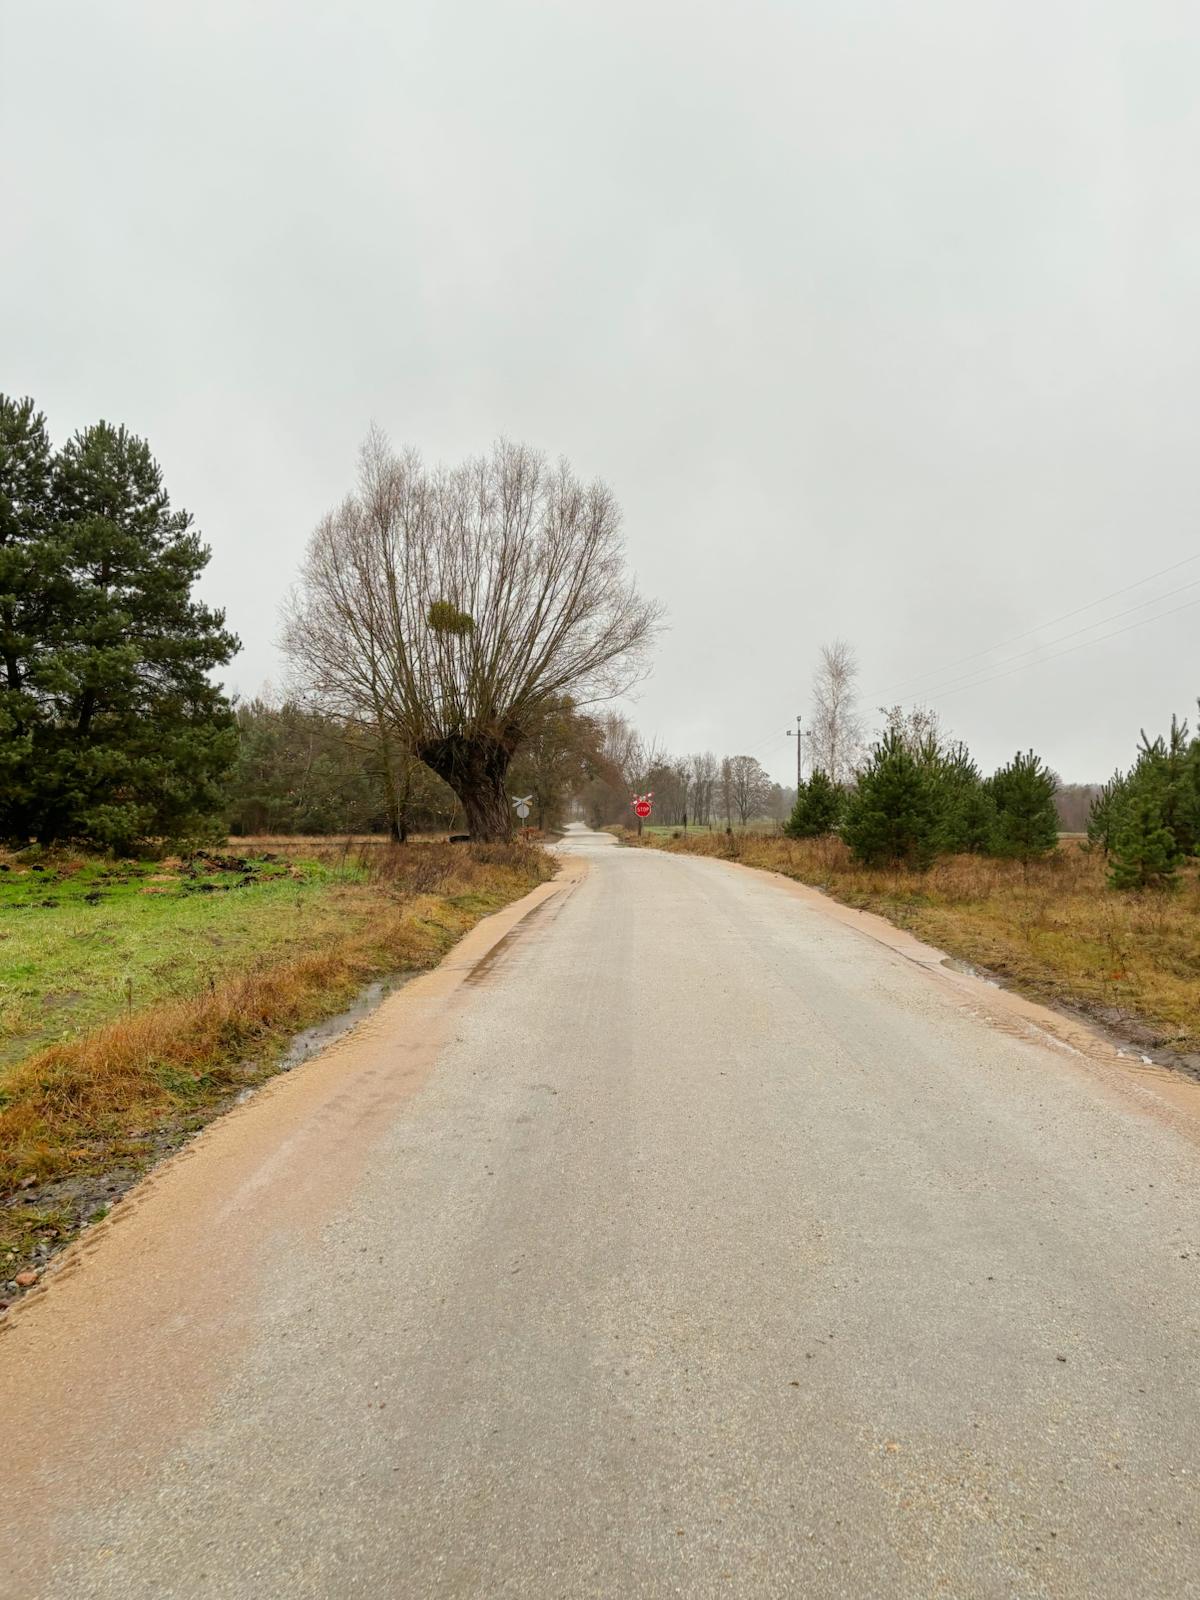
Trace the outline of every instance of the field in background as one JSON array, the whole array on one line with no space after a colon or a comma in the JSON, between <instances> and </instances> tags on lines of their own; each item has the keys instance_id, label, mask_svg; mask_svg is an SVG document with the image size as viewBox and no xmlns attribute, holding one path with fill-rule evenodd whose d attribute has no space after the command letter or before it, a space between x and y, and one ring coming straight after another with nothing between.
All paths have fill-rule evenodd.
<instances>
[{"instance_id":1,"label":"field in background","mask_svg":"<svg viewBox=\"0 0 1200 1600\"><path fill-rule=\"evenodd\" d=\"M240 855L225 851L160 862L114 862L65 854L0 857L0 1284L31 1250L45 1253L87 1220L97 1195L95 1180L120 1169L121 1184L273 1070L293 1033L343 1009L373 979L432 966L473 924L553 875L553 859L537 849L514 845L391 844L324 839L296 848L239 840Z\"/></svg>"},{"instance_id":2,"label":"field in background","mask_svg":"<svg viewBox=\"0 0 1200 1600\"><path fill-rule=\"evenodd\" d=\"M1136 1040L1187 1055L1200 1052L1200 871L1190 866L1174 893L1121 895L1107 888L1105 862L1076 841L1064 841L1051 857L1026 869L1018 862L971 856L947 858L923 873L865 868L854 863L845 845L835 838L798 842L779 835L662 832L643 838L643 846L716 857L779 872L820 888L844 903L874 911L961 959L992 972L1033 997L1078 1007Z\"/></svg>"}]
</instances>

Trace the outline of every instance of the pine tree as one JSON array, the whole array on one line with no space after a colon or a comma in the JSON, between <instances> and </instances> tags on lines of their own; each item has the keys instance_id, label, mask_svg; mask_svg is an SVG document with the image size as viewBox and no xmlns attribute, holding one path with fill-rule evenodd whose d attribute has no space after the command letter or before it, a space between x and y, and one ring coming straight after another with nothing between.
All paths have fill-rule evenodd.
<instances>
[{"instance_id":1,"label":"pine tree","mask_svg":"<svg viewBox=\"0 0 1200 1600\"><path fill-rule=\"evenodd\" d=\"M866 766L858 773L855 791L848 801L841 833L857 859L869 865L900 864L920 869L928 865L937 851L942 813L928 759L911 749L900 732L890 728L873 748Z\"/></svg>"},{"instance_id":2,"label":"pine tree","mask_svg":"<svg viewBox=\"0 0 1200 1600\"><path fill-rule=\"evenodd\" d=\"M1128 797L1129 780L1118 768L1093 801L1088 818L1087 829L1089 844L1102 850L1106 857L1111 854L1124 817L1124 812Z\"/></svg>"},{"instance_id":3,"label":"pine tree","mask_svg":"<svg viewBox=\"0 0 1200 1600\"><path fill-rule=\"evenodd\" d=\"M927 755L939 801L941 817L938 836L939 849L951 853L984 853L992 847L996 818L994 801L965 745L959 742L943 748L933 748Z\"/></svg>"},{"instance_id":4,"label":"pine tree","mask_svg":"<svg viewBox=\"0 0 1200 1600\"><path fill-rule=\"evenodd\" d=\"M1134 789L1128 801L1116 839L1109 879L1112 888L1137 891L1172 886L1180 853L1173 833L1164 820L1162 783L1145 781Z\"/></svg>"},{"instance_id":5,"label":"pine tree","mask_svg":"<svg viewBox=\"0 0 1200 1600\"><path fill-rule=\"evenodd\" d=\"M1032 751L1017 755L988 781L988 789L996 808L993 849L997 855L1014 857L1026 863L1048 854L1057 846L1058 821L1053 799L1058 787L1056 777Z\"/></svg>"},{"instance_id":6,"label":"pine tree","mask_svg":"<svg viewBox=\"0 0 1200 1600\"><path fill-rule=\"evenodd\" d=\"M1193 835L1192 854L1200 856L1200 730L1193 737L1187 752L1184 768L1184 789L1193 824ZM1197 704L1200 711L1200 699Z\"/></svg>"},{"instance_id":7,"label":"pine tree","mask_svg":"<svg viewBox=\"0 0 1200 1600\"><path fill-rule=\"evenodd\" d=\"M845 804L844 791L834 783L826 772L818 768L814 770L809 780L799 785L796 800L783 832L794 838L820 837L835 832Z\"/></svg>"},{"instance_id":8,"label":"pine tree","mask_svg":"<svg viewBox=\"0 0 1200 1600\"><path fill-rule=\"evenodd\" d=\"M1168 737L1158 736L1151 742L1143 730L1137 761L1129 779L1130 793L1136 793L1147 787L1154 790L1161 808L1163 824L1171 833L1179 856L1193 855L1200 846L1200 791L1196 779L1196 759L1189 739L1187 721L1181 723L1173 714Z\"/></svg>"},{"instance_id":9,"label":"pine tree","mask_svg":"<svg viewBox=\"0 0 1200 1600\"><path fill-rule=\"evenodd\" d=\"M34 692L38 658L48 629L50 602L61 581L48 537L52 524L52 453L44 416L35 410L32 399L16 400L0 394L0 793L9 807L29 803L29 763L38 704Z\"/></svg>"},{"instance_id":10,"label":"pine tree","mask_svg":"<svg viewBox=\"0 0 1200 1600\"><path fill-rule=\"evenodd\" d=\"M47 842L72 839L126 851L142 838L194 831L221 810L221 785L235 752L237 735L229 707L208 674L231 659L238 642L223 629L224 616L191 599L191 588L209 558L184 511L173 511L148 445L122 429L102 422L75 436L49 465L48 490L24 518L30 528L20 586L0 591L0 616L8 606L38 619L37 637L11 629L19 699L6 707L3 741L13 780L0 797L0 837ZM38 482L39 447L30 442L20 464L6 461L0 504L22 504L23 482Z\"/></svg>"}]
</instances>

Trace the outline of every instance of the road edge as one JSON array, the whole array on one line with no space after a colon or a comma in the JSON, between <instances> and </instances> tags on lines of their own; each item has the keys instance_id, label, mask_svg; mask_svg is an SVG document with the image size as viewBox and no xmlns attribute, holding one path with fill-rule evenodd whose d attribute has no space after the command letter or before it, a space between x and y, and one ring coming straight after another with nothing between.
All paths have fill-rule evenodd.
<instances>
[{"instance_id":1,"label":"road edge","mask_svg":"<svg viewBox=\"0 0 1200 1600\"><path fill-rule=\"evenodd\" d=\"M51 1291L64 1271L74 1270L80 1252L91 1253L142 1200L146 1191L164 1180L178 1163L193 1159L231 1122L285 1094L283 1086L324 1071L368 1029L379 1027L390 1014L427 998L443 1004L482 965L494 960L497 950L550 900L574 888L587 873L587 864L578 858L562 860L553 878L539 884L522 897L480 919L449 949L435 967L409 974L361 1018L287 1071L272 1074L247 1094L222 1109L177 1147L155 1162L112 1201L106 1217L83 1228L45 1263L37 1282L0 1311L0 1338L12 1329L31 1307Z\"/></svg>"},{"instance_id":2,"label":"road edge","mask_svg":"<svg viewBox=\"0 0 1200 1600\"><path fill-rule=\"evenodd\" d=\"M724 871L748 873L800 901L825 918L834 921L920 968L935 985L949 992L959 1005L976 1011L989 1024L1020 1035L1051 1052L1144 1113L1166 1121L1191 1142L1200 1146L1200 1082L1186 1070L1160 1062L1106 1034L1100 1025L1083 1016L1057 1010L998 981L980 975L959 958L924 941L875 912L850 906L789 875L717 857L656 850L655 855L703 863Z\"/></svg>"}]
</instances>

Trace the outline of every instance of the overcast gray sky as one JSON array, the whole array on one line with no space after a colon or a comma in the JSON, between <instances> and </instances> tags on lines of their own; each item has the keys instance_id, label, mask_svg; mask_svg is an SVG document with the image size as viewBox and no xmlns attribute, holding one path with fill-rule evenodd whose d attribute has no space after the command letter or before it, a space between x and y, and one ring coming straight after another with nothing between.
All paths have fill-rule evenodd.
<instances>
[{"instance_id":1,"label":"overcast gray sky","mask_svg":"<svg viewBox=\"0 0 1200 1600\"><path fill-rule=\"evenodd\" d=\"M676 750L753 751L782 780L795 770L784 728L805 709L817 644L839 633L857 645L867 703L926 695L987 767L1031 743L1069 779L1101 778L1132 753L1138 728L1193 709L1200 686L1200 606L1102 640L1099 636L1200 598L1200 559L1005 649L958 662L1199 552L1197 419L1200 289L1200 10L1182 0L723 0L460 0L0 2L0 145L3 155L0 387L37 397L57 438L102 415L144 433L215 552L203 585L245 642L229 681L246 692L279 675L276 610L313 522L350 486L357 444L371 419L435 459L482 450L500 433L535 444L610 482L624 508L632 563L671 619L635 716Z\"/></svg>"}]
</instances>

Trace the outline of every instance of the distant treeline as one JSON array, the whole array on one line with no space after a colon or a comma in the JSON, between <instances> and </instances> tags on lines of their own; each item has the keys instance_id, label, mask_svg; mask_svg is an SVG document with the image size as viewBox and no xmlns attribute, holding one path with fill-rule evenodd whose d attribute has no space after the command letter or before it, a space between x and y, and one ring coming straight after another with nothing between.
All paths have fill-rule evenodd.
<instances>
[{"instance_id":1,"label":"distant treeline","mask_svg":"<svg viewBox=\"0 0 1200 1600\"><path fill-rule=\"evenodd\" d=\"M230 705L213 676L239 649L220 612L194 599L193 589L209 558L187 512L173 508L148 445L121 427L98 421L55 449L34 402L0 395L0 839L14 844L72 842L128 853L152 841L258 833L451 832L464 825L457 794L413 752L443 757L437 741L404 741L395 709L381 702L368 723L332 711L351 700L254 699ZM1063 784L1029 751L985 778L963 744L947 739L929 712L887 712L885 731L864 756L854 705L854 651L839 641L822 650L807 746L816 769L795 794L773 782L754 755L671 757L616 714L583 713L566 692L524 690L519 717L499 730L479 718L462 752L504 757L486 783L488 830L503 832L511 797L530 795L534 823L551 829L575 807L598 825L628 819L631 793L654 792L655 817L672 825L724 826L785 817L792 833L839 832L861 859L921 865L946 852L976 851L1030 858L1053 850L1059 830L1082 832L1109 858L1115 887L1169 885L1180 863L1200 851L1200 742L1182 721L1142 743L1131 766L1102 787ZM434 656L474 630L473 620L437 599L428 610ZM631 612L631 639L649 637L657 612L642 605ZM532 455L497 456L495 471L541 471ZM447 767L460 794L474 794L465 766ZM329 654L337 657L342 636L333 631Z\"/></svg>"},{"instance_id":2,"label":"distant treeline","mask_svg":"<svg viewBox=\"0 0 1200 1600\"><path fill-rule=\"evenodd\" d=\"M1054 799L1060 830L1065 833L1081 834L1086 832L1093 804L1101 791L1102 785L1095 783L1060 784Z\"/></svg>"},{"instance_id":3,"label":"distant treeline","mask_svg":"<svg viewBox=\"0 0 1200 1600\"><path fill-rule=\"evenodd\" d=\"M376 734L292 700L277 702L261 697L237 704L235 714L239 737L236 758L227 786L226 823L233 835L391 833L398 841L417 831L451 832L460 810L456 796L430 769L395 745L385 746Z\"/></svg>"}]
</instances>

